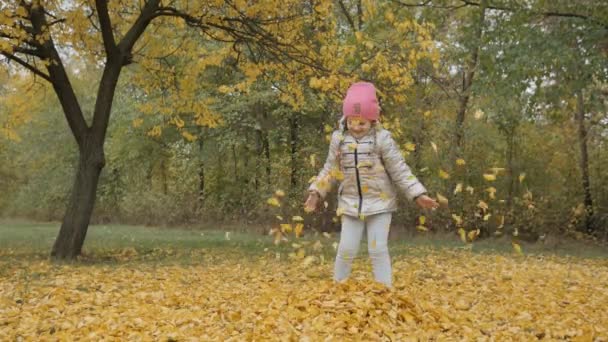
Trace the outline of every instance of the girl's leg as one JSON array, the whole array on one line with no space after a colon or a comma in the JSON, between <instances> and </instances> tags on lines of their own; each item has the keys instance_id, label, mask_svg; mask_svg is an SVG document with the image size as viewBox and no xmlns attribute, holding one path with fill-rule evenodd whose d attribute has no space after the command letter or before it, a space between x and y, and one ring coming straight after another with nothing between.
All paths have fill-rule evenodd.
<instances>
[{"instance_id":1,"label":"girl's leg","mask_svg":"<svg viewBox=\"0 0 608 342\"><path fill-rule=\"evenodd\" d=\"M354 257L357 255L364 227L364 222L356 218L344 215L342 217L342 223L340 241L335 262L334 275L334 279L337 281L341 281L347 278L350 274Z\"/></svg>"},{"instance_id":2,"label":"girl's leg","mask_svg":"<svg viewBox=\"0 0 608 342\"><path fill-rule=\"evenodd\" d=\"M387 242L392 215L391 213L382 213L367 217L368 249L372 264L374 276L377 281L382 283L389 287L392 287L392 274L391 265Z\"/></svg>"}]
</instances>

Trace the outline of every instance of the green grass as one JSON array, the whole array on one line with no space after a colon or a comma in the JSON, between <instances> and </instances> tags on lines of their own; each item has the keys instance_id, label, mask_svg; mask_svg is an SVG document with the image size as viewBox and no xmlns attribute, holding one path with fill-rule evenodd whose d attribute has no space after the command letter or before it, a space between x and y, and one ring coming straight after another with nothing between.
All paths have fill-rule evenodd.
<instances>
[{"instance_id":1,"label":"green grass","mask_svg":"<svg viewBox=\"0 0 608 342\"><path fill-rule=\"evenodd\" d=\"M317 253L331 259L335 253L332 244L338 240L335 234L329 239L319 234L310 234L296 241L293 237L289 243L274 246L272 237L261 233L262 229L254 229L257 233L247 232L246 227L232 226L230 232L230 240L226 239L226 230L209 230L116 225L93 225L89 227L83 251L93 260L104 261L116 261L118 256L126 250L134 250L138 253L134 260L152 261L172 260L182 262L189 262L206 253L219 255L215 252L223 251L226 258L235 257L254 257L277 253L287 254L294 251L292 243L311 244L320 239L324 246L323 250ZM59 229L60 223L38 223L18 221L0 221L0 258L29 257L47 258ZM449 235L427 235L420 234L411 236L392 234L389 242L391 255L415 255L423 253L429 249L438 250L456 250L468 247L455 236ZM551 245L522 243L523 252L528 255L533 254L565 256L587 258L608 258L608 248L587 244L577 241L563 241L558 244ZM483 254L487 253L514 254L510 240L504 239L488 239L477 241L471 247L471 252ZM365 240L361 245L360 256L366 256Z\"/></svg>"}]
</instances>

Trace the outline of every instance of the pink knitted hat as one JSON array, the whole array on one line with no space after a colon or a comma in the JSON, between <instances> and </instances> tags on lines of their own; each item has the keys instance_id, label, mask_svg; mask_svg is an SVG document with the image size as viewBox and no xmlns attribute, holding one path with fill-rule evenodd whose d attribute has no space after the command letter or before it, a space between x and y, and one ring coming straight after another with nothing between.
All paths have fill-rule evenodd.
<instances>
[{"instance_id":1,"label":"pink knitted hat","mask_svg":"<svg viewBox=\"0 0 608 342\"><path fill-rule=\"evenodd\" d=\"M376 95L376 90L373 84L368 82L358 82L351 85L347 91L346 97L343 102L343 115L346 117L360 116L368 120L373 121L378 120L379 116L379 107Z\"/></svg>"}]
</instances>

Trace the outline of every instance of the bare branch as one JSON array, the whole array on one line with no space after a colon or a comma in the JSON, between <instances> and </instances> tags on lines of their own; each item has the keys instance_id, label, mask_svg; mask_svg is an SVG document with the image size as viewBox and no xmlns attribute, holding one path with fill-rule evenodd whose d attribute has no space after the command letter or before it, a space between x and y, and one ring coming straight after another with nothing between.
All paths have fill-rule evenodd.
<instances>
[{"instance_id":1,"label":"bare branch","mask_svg":"<svg viewBox=\"0 0 608 342\"><path fill-rule=\"evenodd\" d=\"M5 52L1 52L2 55L6 57L6 58L15 62L19 64L27 69L32 72L32 73L41 77L49 82L51 82L51 80L50 76L46 74L39 69L20 58L12 54Z\"/></svg>"},{"instance_id":2,"label":"bare branch","mask_svg":"<svg viewBox=\"0 0 608 342\"><path fill-rule=\"evenodd\" d=\"M342 11L343 12L353 31L357 31L357 29L354 22L343 1L344 0L339 0L338 2Z\"/></svg>"},{"instance_id":3,"label":"bare branch","mask_svg":"<svg viewBox=\"0 0 608 342\"><path fill-rule=\"evenodd\" d=\"M155 13L159 7L160 0L150 0L146 2L144 7L135 22L122 39L118 45L120 51L124 58L130 58L132 48L143 33L149 24L151 20L155 17Z\"/></svg>"}]
</instances>

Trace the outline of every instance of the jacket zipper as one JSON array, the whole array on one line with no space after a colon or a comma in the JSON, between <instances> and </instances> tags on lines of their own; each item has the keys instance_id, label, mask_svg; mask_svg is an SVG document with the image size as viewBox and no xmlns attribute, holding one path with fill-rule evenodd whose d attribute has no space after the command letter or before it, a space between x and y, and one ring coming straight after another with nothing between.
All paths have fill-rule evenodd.
<instances>
[{"instance_id":1,"label":"jacket zipper","mask_svg":"<svg viewBox=\"0 0 608 342\"><path fill-rule=\"evenodd\" d=\"M362 195L362 189L360 179L358 160L358 140L356 140L357 146L354 151L355 164L355 168L357 184L359 198L358 213L358 217L360 217L361 213L363 200Z\"/></svg>"}]
</instances>

